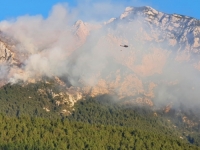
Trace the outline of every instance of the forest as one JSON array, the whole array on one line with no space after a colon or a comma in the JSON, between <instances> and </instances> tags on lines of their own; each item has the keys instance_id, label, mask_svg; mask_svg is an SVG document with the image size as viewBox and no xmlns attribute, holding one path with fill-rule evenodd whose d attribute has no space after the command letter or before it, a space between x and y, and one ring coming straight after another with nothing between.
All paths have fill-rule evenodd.
<instances>
[{"instance_id":1,"label":"forest","mask_svg":"<svg viewBox=\"0 0 200 150\"><path fill-rule=\"evenodd\" d=\"M173 113L171 115L167 115L162 111L155 111L148 107L132 105L132 106L121 103L110 101L109 95L102 95L94 98L90 97L87 97L83 100L78 101L75 105L73 109L66 106L71 111L71 115L65 115L58 113L64 106L57 106L51 96L52 95L37 93L38 89L49 90L47 89L55 86L41 82L37 84L19 85L6 85L0 88L0 102L1 106L0 113L0 149L6 150L19 149L51 149L118 149L144 149L167 150L171 149L190 150L200 149L200 126L190 127L182 122L180 118L174 118ZM50 112L45 111L42 107L48 105L51 110Z\"/></svg>"},{"instance_id":2,"label":"forest","mask_svg":"<svg viewBox=\"0 0 200 150\"><path fill-rule=\"evenodd\" d=\"M175 137L160 132L150 131L123 126L115 126L99 124L91 124L80 122L69 121L68 119L47 119L39 117L22 116L20 117L7 117L4 115L0 115L0 119L1 123L0 128L0 148L4 150L17 149L55 149L108 149L139 149L143 150L150 149L160 149L165 150L173 149L181 150L186 149L184 150L192 149L190 150L200 149L200 148L189 143L184 140L179 139Z\"/></svg>"}]
</instances>

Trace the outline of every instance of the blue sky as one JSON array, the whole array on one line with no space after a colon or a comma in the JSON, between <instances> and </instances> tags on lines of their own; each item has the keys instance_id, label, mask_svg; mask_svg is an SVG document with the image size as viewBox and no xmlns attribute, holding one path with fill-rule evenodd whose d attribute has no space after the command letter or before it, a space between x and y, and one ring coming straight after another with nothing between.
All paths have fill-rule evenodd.
<instances>
[{"instance_id":1,"label":"blue sky","mask_svg":"<svg viewBox=\"0 0 200 150\"><path fill-rule=\"evenodd\" d=\"M37 15L39 14L46 18L51 10L52 6L58 3L65 3L65 5L67 5L68 10L74 9L72 10L77 10L81 9L79 13L80 15L80 19L89 18L95 17L93 16L96 15L102 20L107 19L110 17L118 17L119 14L121 14L126 6L142 6L147 5L152 7L160 11L167 13L176 13L194 17L200 19L200 0L191 0L193 1L185 0L28 0L8 0L4 1L1 1L0 8L0 20L4 20L16 18L16 17L29 14L30 15ZM100 7L94 4L101 4L103 3L104 4ZM109 5L105 7L104 7L107 3ZM105 9L110 9L109 11ZM102 10L102 15L101 13Z\"/></svg>"}]
</instances>

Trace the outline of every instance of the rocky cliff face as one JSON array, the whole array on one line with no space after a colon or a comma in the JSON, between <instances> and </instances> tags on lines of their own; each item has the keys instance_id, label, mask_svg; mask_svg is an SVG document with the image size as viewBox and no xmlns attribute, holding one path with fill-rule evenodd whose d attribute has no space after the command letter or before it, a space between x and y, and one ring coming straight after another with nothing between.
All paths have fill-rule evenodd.
<instances>
[{"instance_id":1,"label":"rocky cliff face","mask_svg":"<svg viewBox=\"0 0 200 150\"><path fill-rule=\"evenodd\" d=\"M12 56L13 54L10 49L7 48L6 44L0 41L0 63L2 64L3 63L12 61Z\"/></svg>"}]
</instances>

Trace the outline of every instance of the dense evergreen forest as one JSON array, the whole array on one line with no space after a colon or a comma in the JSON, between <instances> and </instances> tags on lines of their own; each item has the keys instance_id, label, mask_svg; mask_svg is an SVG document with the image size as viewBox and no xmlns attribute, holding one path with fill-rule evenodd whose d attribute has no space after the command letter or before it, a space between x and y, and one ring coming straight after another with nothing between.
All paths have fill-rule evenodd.
<instances>
[{"instance_id":1,"label":"dense evergreen forest","mask_svg":"<svg viewBox=\"0 0 200 150\"><path fill-rule=\"evenodd\" d=\"M8 117L0 114L0 119L1 123L0 128L0 145L1 149L5 150L18 149L39 149L43 150L46 149L50 150L51 149L89 149L93 150L106 149L138 149L142 150L151 149L159 150L158 149L166 150L173 149L179 150L184 150L192 149L190 150L200 149L200 148L190 144L184 140L179 139L175 137L163 134L145 130L122 126L101 125L70 121L66 119L49 119L38 117L23 116L19 117Z\"/></svg>"},{"instance_id":2,"label":"dense evergreen forest","mask_svg":"<svg viewBox=\"0 0 200 150\"><path fill-rule=\"evenodd\" d=\"M195 145L200 146L200 125L194 127L190 127L179 120L173 116L167 115L158 111L155 116L155 112L148 107L134 106L128 106L119 105L118 103L114 103L109 101L109 96L100 96L95 99L91 98L84 101L79 101L75 106L75 111L71 115L67 117L69 120L74 121L83 122L91 124L97 124L102 125L100 124L115 126L120 126L133 128L148 132L151 131L159 135L168 136L180 139L183 141L187 141Z\"/></svg>"},{"instance_id":3,"label":"dense evergreen forest","mask_svg":"<svg viewBox=\"0 0 200 150\"><path fill-rule=\"evenodd\" d=\"M40 89L47 91L51 88L55 93L58 89L62 92L62 88L56 88L55 83L47 84L44 82L40 82L36 84L20 85L6 85L0 88L0 105L1 103L0 116L0 149L42 149L99 149L134 149L138 150L155 149L169 150L170 149L190 150L200 149L200 126L196 126L190 128L180 120L176 119L171 116L159 111L153 111L150 107L132 106L127 106L117 102L111 101L109 96L105 95L94 98L89 97L76 103L74 107L74 110L66 105L64 107L69 109L72 113L66 116L59 113L59 111L63 109L63 106L57 106L51 95L36 92ZM48 105L51 111L48 112L43 109L43 107Z\"/></svg>"}]
</instances>

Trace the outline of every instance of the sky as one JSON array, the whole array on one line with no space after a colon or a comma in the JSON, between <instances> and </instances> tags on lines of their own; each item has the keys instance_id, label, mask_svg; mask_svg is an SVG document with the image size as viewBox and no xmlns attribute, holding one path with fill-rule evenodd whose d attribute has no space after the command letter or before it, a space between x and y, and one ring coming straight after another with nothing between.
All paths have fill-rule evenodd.
<instances>
[{"instance_id":1,"label":"sky","mask_svg":"<svg viewBox=\"0 0 200 150\"><path fill-rule=\"evenodd\" d=\"M69 12L76 12L76 19L80 18L85 21L89 20L93 18L101 20L107 20L112 17L117 17L124 11L125 7L130 6L144 6L148 5L160 11L171 14L171 13L175 13L190 16L195 18L200 19L200 10L199 8L200 4L200 0L191 0L193 1L185 0L33 0L29 1L25 0L7 0L5 1L1 0L0 11L0 20L9 20L14 19L20 16L29 15L33 16L38 15L42 15L45 19L49 14L53 6L58 3L63 3L68 8Z\"/></svg>"}]
</instances>

